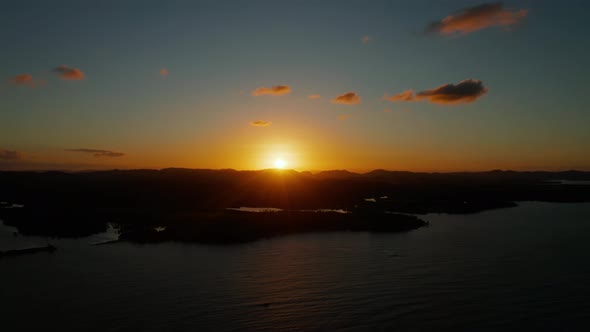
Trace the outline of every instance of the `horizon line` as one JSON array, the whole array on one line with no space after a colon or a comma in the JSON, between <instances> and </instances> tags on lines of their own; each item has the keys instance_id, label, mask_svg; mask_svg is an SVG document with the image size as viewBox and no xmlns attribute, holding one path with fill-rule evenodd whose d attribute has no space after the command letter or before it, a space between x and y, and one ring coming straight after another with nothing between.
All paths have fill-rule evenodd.
<instances>
[{"instance_id":1,"label":"horizon line","mask_svg":"<svg viewBox=\"0 0 590 332\"><path fill-rule=\"evenodd\" d=\"M577 169L573 168L558 170L535 169L531 170L498 169L478 170L444 171L426 171L410 170L390 169L378 168L363 172L353 171L346 169L305 170L272 168L252 169L218 168L200 168L178 167L166 167L162 168L120 168L98 169L85 169L81 170L67 169L33 169L11 170L0 169L0 172L20 172L43 173L53 172L70 173L83 173L100 172L123 171L154 171L177 170L212 171L258 172L265 171L286 172L305 173L318 174L326 172L346 172L351 174L364 175L379 171L390 172L424 174L445 174L468 173L488 173L495 172L534 173L540 172L549 173L562 173L571 172L590 173L590 170Z\"/></svg>"}]
</instances>

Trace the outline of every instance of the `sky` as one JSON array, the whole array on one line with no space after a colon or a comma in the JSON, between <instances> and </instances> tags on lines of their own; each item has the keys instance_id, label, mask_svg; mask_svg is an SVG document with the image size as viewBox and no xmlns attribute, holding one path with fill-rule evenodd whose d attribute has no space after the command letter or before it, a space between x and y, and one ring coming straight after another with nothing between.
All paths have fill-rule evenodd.
<instances>
[{"instance_id":1,"label":"sky","mask_svg":"<svg viewBox=\"0 0 590 332\"><path fill-rule=\"evenodd\" d=\"M590 114L586 100L590 83L590 37L590 1L507 1L503 3L476 1L34 1L4 3L0 15L0 169L61 169L164 168L169 167L254 169L273 168L277 159L296 170L348 169L355 172L376 169L422 171L545 170L590 169Z\"/></svg>"}]
</instances>

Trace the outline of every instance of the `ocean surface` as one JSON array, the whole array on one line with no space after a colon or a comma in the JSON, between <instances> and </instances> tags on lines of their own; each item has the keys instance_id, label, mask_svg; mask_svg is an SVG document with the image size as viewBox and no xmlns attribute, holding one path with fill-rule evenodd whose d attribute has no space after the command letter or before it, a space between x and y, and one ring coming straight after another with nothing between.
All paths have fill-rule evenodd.
<instances>
[{"instance_id":1,"label":"ocean surface","mask_svg":"<svg viewBox=\"0 0 590 332\"><path fill-rule=\"evenodd\" d=\"M284 236L241 245L219 246L172 243L141 245L125 243L96 246L88 244L111 238L114 234L104 234L85 239L67 240L15 237L11 227L0 226L0 250L44 245L49 241L60 248L54 253L41 253L0 259L0 331L172 331L306 330L333 331L590 331L590 203L564 204L525 202L518 207L467 215L430 214L422 217L431 222L429 227L397 234L353 233L346 232Z\"/></svg>"}]
</instances>

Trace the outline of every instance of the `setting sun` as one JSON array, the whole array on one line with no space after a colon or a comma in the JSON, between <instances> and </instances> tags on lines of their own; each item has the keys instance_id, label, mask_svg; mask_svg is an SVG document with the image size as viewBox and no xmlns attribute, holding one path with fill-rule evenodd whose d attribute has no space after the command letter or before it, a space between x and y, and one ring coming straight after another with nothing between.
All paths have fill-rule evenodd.
<instances>
[{"instance_id":1,"label":"setting sun","mask_svg":"<svg viewBox=\"0 0 590 332\"><path fill-rule=\"evenodd\" d=\"M0 123L0 283L2 287L0 325L3 331L78 330L91 325L98 331L132 330L138 326L153 330L391 330L426 331L449 330L483 331L556 330L590 331L590 265L590 243L582 234L590 234L590 37L590 1L495 0L253 1L104 1L42 0L20 1L0 0ZM41 279L22 267L33 261Z\"/></svg>"},{"instance_id":2,"label":"setting sun","mask_svg":"<svg viewBox=\"0 0 590 332\"><path fill-rule=\"evenodd\" d=\"M280 169L282 169L286 167L287 163L285 160L281 159L276 159L274 163L275 168Z\"/></svg>"}]
</instances>

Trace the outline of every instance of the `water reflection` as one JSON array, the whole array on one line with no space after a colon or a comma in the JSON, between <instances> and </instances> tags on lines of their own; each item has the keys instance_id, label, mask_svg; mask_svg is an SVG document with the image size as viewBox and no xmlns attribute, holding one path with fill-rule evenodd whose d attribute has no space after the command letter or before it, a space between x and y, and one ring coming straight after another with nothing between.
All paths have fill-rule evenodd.
<instances>
[{"instance_id":1,"label":"water reflection","mask_svg":"<svg viewBox=\"0 0 590 332\"><path fill-rule=\"evenodd\" d=\"M590 233L590 204L529 203L517 207L468 215L431 214L424 216L432 226L405 233L385 234L343 232L284 236L240 245L222 246L170 243L154 245L138 245L126 243L110 246L75 245L50 255L38 254L3 260L0 264L3 285L23 285L3 288L0 302L4 330L41 330L53 325L69 331L157 331L316 330L465 331L589 331L590 265L590 243L583 234Z\"/></svg>"},{"instance_id":2,"label":"water reflection","mask_svg":"<svg viewBox=\"0 0 590 332\"><path fill-rule=\"evenodd\" d=\"M227 210L232 210L246 212L279 212L284 211L283 209L270 207L240 207L238 208L227 208Z\"/></svg>"},{"instance_id":3,"label":"water reflection","mask_svg":"<svg viewBox=\"0 0 590 332\"><path fill-rule=\"evenodd\" d=\"M111 223L107 223L107 227L105 232L85 237L71 239L46 237L42 236L33 236L23 235L19 233L16 227L5 225L0 219L0 251L14 250L48 246L49 244L54 245L59 248L66 247L70 248L88 245L92 245L112 242L118 240L120 235L120 229L118 225Z\"/></svg>"},{"instance_id":4,"label":"water reflection","mask_svg":"<svg viewBox=\"0 0 590 332\"><path fill-rule=\"evenodd\" d=\"M285 211L284 209L269 207L240 207L238 208L227 208L227 210L258 213L263 212L280 212ZM311 212L328 213L332 212L335 213L340 213L345 214L351 212L343 209L312 209L310 210L296 210L303 212Z\"/></svg>"}]
</instances>

